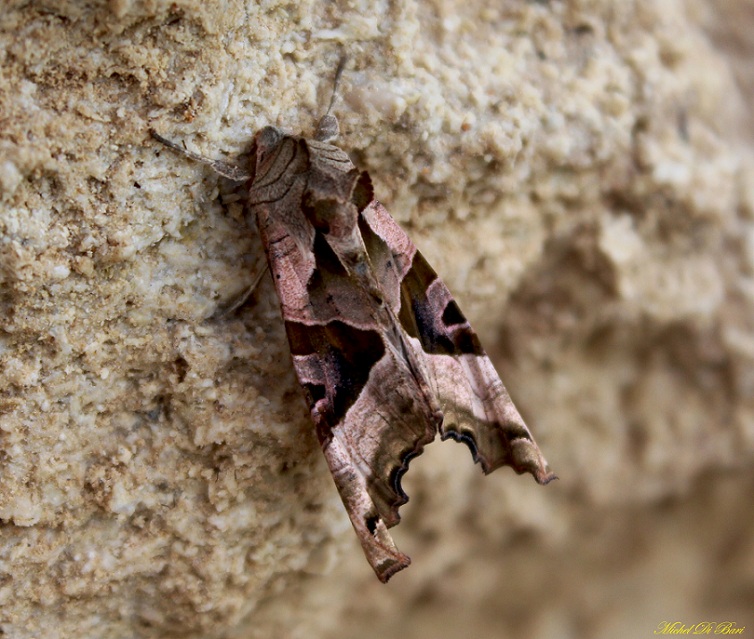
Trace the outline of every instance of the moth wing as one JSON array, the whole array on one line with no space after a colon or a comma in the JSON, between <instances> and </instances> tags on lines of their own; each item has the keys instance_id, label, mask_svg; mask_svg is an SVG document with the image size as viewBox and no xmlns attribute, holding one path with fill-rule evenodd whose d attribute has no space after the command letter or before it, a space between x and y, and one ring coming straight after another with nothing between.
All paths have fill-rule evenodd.
<instances>
[{"instance_id":1,"label":"moth wing","mask_svg":"<svg viewBox=\"0 0 754 639\"><path fill-rule=\"evenodd\" d=\"M327 463L366 556L381 581L385 582L395 573L409 565L410 559L397 549L387 529L399 522L398 507L408 500L400 485L400 479L412 457L421 453L423 447L435 438L442 418L428 388L423 390L397 349L378 330L361 330L336 319L325 325L309 326L286 321L296 373L309 396L311 412Z\"/></svg>"},{"instance_id":2,"label":"moth wing","mask_svg":"<svg viewBox=\"0 0 754 639\"><path fill-rule=\"evenodd\" d=\"M298 185L279 187L265 178L264 189L269 181L275 188L275 192L262 191L261 186L253 192L254 209L279 297L296 374L308 397L311 413L322 448L337 487L370 564L382 582L410 564L410 559L396 548L387 530L399 522L398 507L408 500L399 483L407 467L408 461L436 436L442 417L435 397L402 331L396 329L394 314L381 300L382 285L372 285L374 274L367 273L361 280L343 266L343 259L333 248L334 241L321 222L316 229L310 221L342 203L313 197L313 187ZM357 183L358 174L344 176L340 170L331 172L328 193L349 193L338 181L348 178ZM279 161L290 167L301 149L288 142L293 160L279 152ZM299 203L313 200L320 208L308 211ZM399 295L399 282L390 288L392 297ZM337 160L337 150L323 149ZM324 152L319 148L318 162L322 163ZM353 208L354 223L359 212Z\"/></svg>"},{"instance_id":3,"label":"moth wing","mask_svg":"<svg viewBox=\"0 0 754 639\"><path fill-rule=\"evenodd\" d=\"M363 211L362 216L368 228L361 229L366 241L374 247L369 251L376 272L393 271L393 279L399 282L400 298L392 300L403 330L420 345L428 381L445 416L440 431L442 439L450 438L466 443L486 474L504 465L511 466L517 473L530 472L541 485L549 482L554 476L473 330L459 309L450 292L405 233L379 202L374 201ZM390 281L390 275L382 275L383 280Z\"/></svg>"}]
</instances>

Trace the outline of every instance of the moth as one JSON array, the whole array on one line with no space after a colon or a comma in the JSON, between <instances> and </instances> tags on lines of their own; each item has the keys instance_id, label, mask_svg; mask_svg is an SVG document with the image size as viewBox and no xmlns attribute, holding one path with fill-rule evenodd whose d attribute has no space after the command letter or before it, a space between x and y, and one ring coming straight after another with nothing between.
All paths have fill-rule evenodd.
<instances>
[{"instance_id":1,"label":"moth","mask_svg":"<svg viewBox=\"0 0 754 639\"><path fill-rule=\"evenodd\" d=\"M530 472L541 485L555 478L475 334L447 288L401 228L374 196L369 173L357 169L343 150L330 143L338 134L337 119L328 113L321 120L313 138L290 135L269 125L255 134L248 171L196 156L152 131L157 140L180 153L206 163L230 179L248 181L246 216L257 224L278 296L293 361L326 461L369 564L383 583L410 564L410 558L398 550L387 529L399 523L398 508L409 500L400 483L409 463L437 436L465 443L486 475L505 464L518 473Z\"/></svg>"}]
</instances>

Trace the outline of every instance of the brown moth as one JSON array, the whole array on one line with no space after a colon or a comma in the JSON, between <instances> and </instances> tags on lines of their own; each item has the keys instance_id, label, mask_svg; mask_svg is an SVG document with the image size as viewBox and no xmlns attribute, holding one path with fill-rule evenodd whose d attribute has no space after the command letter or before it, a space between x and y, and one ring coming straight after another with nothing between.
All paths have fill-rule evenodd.
<instances>
[{"instance_id":1,"label":"brown moth","mask_svg":"<svg viewBox=\"0 0 754 639\"><path fill-rule=\"evenodd\" d=\"M290 135L269 125L255 135L248 172L194 155L153 132L154 138L189 157L208 163L227 178L248 180L247 215L258 227L279 298L295 370L307 399L321 446L338 490L369 563L382 583L410 564L410 558L397 549L387 529L399 523L398 508L409 499L399 484L410 463L436 435L465 443L486 474L506 464L518 473L529 472L542 485L555 478L475 334L448 290L405 233L374 197L369 173L356 169L345 152L328 142L338 134L337 119L327 114L321 121L313 139Z\"/></svg>"}]
</instances>

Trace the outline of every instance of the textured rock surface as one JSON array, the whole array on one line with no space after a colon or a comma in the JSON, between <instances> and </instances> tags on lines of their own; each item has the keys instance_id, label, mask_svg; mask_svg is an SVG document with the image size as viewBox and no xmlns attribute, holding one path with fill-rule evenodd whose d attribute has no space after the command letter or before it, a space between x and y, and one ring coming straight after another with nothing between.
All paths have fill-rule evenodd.
<instances>
[{"instance_id":1,"label":"textured rock surface","mask_svg":"<svg viewBox=\"0 0 754 639\"><path fill-rule=\"evenodd\" d=\"M110 2L18 4L0 16L0 392L0 627L7 637L412 637L648 637L661 621L732 621L754 631L754 400L754 183L751 60L752 2L651 1L501 2L202 3L115 0ZM157 147L146 134L150 125L204 155L234 159L247 150L254 130L267 123L308 133L327 103L340 46L350 54L339 103L343 147L374 177L378 194L435 265L475 325L560 480L544 489L505 470L483 479L463 447L436 444L414 462L403 484L412 498L394 535L415 564L385 587L374 579L353 537L315 440L291 367L271 285L265 279L251 303L232 315L221 314L251 283L262 254L232 190L206 169Z\"/></svg>"}]
</instances>

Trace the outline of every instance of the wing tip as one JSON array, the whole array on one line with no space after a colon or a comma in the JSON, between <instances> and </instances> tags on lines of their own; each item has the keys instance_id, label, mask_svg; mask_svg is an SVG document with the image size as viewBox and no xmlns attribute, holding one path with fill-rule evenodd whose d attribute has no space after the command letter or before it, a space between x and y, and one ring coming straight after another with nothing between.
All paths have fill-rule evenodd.
<instances>
[{"instance_id":1,"label":"wing tip","mask_svg":"<svg viewBox=\"0 0 754 639\"><path fill-rule=\"evenodd\" d=\"M549 470L549 468L545 467L546 468L533 473L533 475L538 484L542 485L546 485L553 481L560 479L556 474Z\"/></svg>"},{"instance_id":2,"label":"wing tip","mask_svg":"<svg viewBox=\"0 0 754 639\"><path fill-rule=\"evenodd\" d=\"M373 565L373 568L380 582L387 583L395 574L408 567L411 563L411 559L402 553L399 552L377 565Z\"/></svg>"},{"instance_id":3,"label":"wing tip","mask_svg":"<svg viewBox=\"0 0 754 639\"><path fill-rule=\"evenodd\" d=\"M517 438L510 444L511 458L509 463L519 475L526 472L530 473L539 485L545 485L558 478L550 469L548 464L534 440L530 436Z\"/></svg>"},{"instance_id":4,"label":"wing tip","mask_svg":"<svg viewBox=\"0 0 754 639\"><path fill-rule=\"evenodd\" d=\"M382 583L386 583L393 575L412 564L410 558L399 550L395 545L388 531L384 521L378 516L366 520L366 530L357 529L357 533L360 539L366 557L378 578Z\"/></svg>"}]
</instances>

